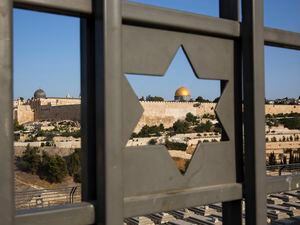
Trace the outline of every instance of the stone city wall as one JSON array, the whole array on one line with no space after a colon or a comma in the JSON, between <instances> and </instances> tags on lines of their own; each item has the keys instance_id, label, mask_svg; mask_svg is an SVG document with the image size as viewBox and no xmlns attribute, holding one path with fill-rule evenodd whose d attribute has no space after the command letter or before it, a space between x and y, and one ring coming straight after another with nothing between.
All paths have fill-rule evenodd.
<instances>
[{"instance_id":1,"label":"stone city wall","mask_svg":"<svg viewBox=\"0 0 300 225\"><path fill-rule=\"evenodd\" d=\"M72 105L80 105L81 103L81 99L79 98L40 98L42 99L38 99L38 100L42 106L45 105L57 106Z\"/></svg>"},{"instance_id":2,"label":"stone city wall","mask_svg":"<svg viewBox=\"0 0 300 225\"><path fill-rule=\"evenodd\" d=\"M214 110L216 106L216 103L202 103L200 104L196 102L154 102L142 101L140 102L144 109L144 113L140 120L140 121L135 130L136 133L145 125L147 124L151 126L154 125L164 124L165 127L171 127L176 120L185 118L186 114L190 112L195 115L200 116L207 114L213 115L215 114ZM63 120L68 119L73 120L80 120L80 99L58 98L46 98L33 101L31 105L19 105L14 108L14 117L21 124L38 120ZM300 105L266 105L265 110L266 114L273 114L297 112L300 113Z\"/></svg>"},{"instance_id":3,"label":"stone city wall","mask_svg":"<svg viewBox=\"0 0 300 225\"><path fill-rule=\"evenodd\" d=\"M271 150L283 149L281 150L288 149L300 149L300 141L291 141L289 142L267 142L266 145L266 150L273 151Z\"/></svg>"},{"instance_id":4,"label":"stone city wall","mask_svg":"<svg viewBox=\"0 0 300 225\"><path fill-rule=\"evenodd\" d=\"M274 115L281 113L285 114L288 113L294 112L295 113L300 113L300 105L275 105L267 104L269 105L265 105L265 113L268 114L272 114L270 115L276 114Z\"/></svg>"},{"instance_id":5,"label":"stone city wall","mask_svg":"<svg viewBox=\"0 0 300 225\"><path fill-rule=\"evenodd\" d=\"M18 121L19 124L23 124L25 123L34 121L34 112L30 105L18 105L17 107L13 109L13 119Z\"/></svg>"},{"instance_id":6,"label":"stone city wall","mask_svg":"<svg viewBox=\"0 0 300 225\"><path fill-rule=\"evenodd\" d=\"M36 110L35 115L35 121L48 120L52 121L69 120L80 121L80 105L65 105L61 106L41 106Z\"/></svg>"},{"instance_id":7,"label":"stone city wall","mask_svg":"<svg viewBox=\"0 0 300 225\"><path fill-rule=\"evenodd\" d=\"M150 126L162 124L167 128L172 126L175 121L179 119L184 119L187 113L191 113L198 116L202 116L205 114L209 114L214 115L214 110L217 103L202 103L200 104L196 102L154 102L142 101L140 102L144 109L144 112L137 126L133 132L139 132L142 127L146 124Z\"/></svg>"}]
</instances>

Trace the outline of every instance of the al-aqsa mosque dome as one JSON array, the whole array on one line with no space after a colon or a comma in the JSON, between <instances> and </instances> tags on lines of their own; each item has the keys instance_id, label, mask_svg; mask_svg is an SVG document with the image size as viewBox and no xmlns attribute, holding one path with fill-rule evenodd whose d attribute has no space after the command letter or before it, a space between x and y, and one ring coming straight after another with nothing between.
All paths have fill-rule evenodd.
<instances>
[{"instance_id":1,"label":"al-aqsa mosque dome","mask_svg":"<svg viewBox=\"0 0 300 225\"><path fill-rule=\"evenodd\" d=\"M39 89L35 91L34 94L34 98L37 98L35 99L40 98L46 98L46 94L44 90L40 89Z\"/></svg>"},{"instance_id":2,"label":"al-aqsa mosque dome","mask_svg":"<svg viewBox=\"0 0 300 225\"><path fill-rule=\"evenodd\" d=\"M191 94L189 90L185 87L181 87L177 89L175 93L174 100L177 101L190 101L191 99Z\"/></svg>"}]
</instances>

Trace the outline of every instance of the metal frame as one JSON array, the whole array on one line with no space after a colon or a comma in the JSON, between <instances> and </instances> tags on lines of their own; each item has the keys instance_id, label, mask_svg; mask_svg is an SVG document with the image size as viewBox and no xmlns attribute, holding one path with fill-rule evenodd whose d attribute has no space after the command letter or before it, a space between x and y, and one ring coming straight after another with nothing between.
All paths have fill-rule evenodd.
<instances>
[{"instance_id":1,"label":"metal frame","mask_svg":"<svg viewBox=\"0 0 300 225\"><path fill-rule=\"evenodd\" d=\"M13 224L14 206L14 191L13 156L13 138L12 115L12 99L13 101L12 92L12 46L12 2L9 0L4 0L0 2L0 105L1 103L0 112L0 145L1 143L0 157L1 161L0 166L0 209L1 207L0 213L1 223L8 224L8 225Z\"/></svg>"},{"instance_id":2,"label":"metal frame","mask_svg":"<svg viewBox=\"0 0 300 225\"><path fill-rule=\"evenodd\" d=\"M244 129L245 151L245 172L244 187L246 219L246 223L251 224L262 225L266 223L266 192L265 188L266 184L265 175L266 171L265 158L265 134L265 104L264 99L265 95L264 72L264 27L263 22L264 2L260 0L242 1L242 11L243 19L242 24L243 28L242 35L243 73L244 95Z\"/></svg>"},{"instance_id":3,"label":"metal frame","mask_svg":"<svg viewBox=\"0 0 300 225\"><path fill-rule=\"evenodd\" d=\"M224 224L241 225L241 184L244 184L243 192L246 203L246 223L252 225L266 224L266 193L297 189L299 188L299 176L284 176L265 179L265 170L264 143L264 53L264 44L274 46L300 50L300 34L272 28L263 28L263 1L257 0L242 1L243 22L239 23L239 0L220 0L220 18L192 14L114 0L14 0L14 7L50 12L81 17L82 106L82 122L84 158L83 156L84 178L82 189L83 203L65 208L55 208L45 211L21 211L15 216L16 224L81 224L121 224L124 216L132 216L140 213L171 209L181 206L186 207L200 203L209 203L217 201L225 201L223 210ZM185 34L230 40L234 43L234 69L235 135L236 183L186 189L177 194L175 199L185 201L184 205L175 203L171 193L158 193L147 196L131 196L124 199L123 192L123 164L124 124L124 116L121 112L124 103L122 94L127 90L122 77L122 25L163 30ZM0 129L1 158L0 171L1 182L0 187L0 213L1 223L8 225L14 224L13 174L13 166L12 98L12 0L0 0L0 7ZM242 118L244 122L245 146L245 174L241 173L242 169ZM134 113L138 115L142 110L134 102L132 106L137 107ZM242 96L244 100L244 118L241 117ZM242 92L241 64L243 64L243 81L244 95ZM131 125L136 121L130 120ZM155 199L157 204L152 204Z\"/></svg>"}]
</instances>

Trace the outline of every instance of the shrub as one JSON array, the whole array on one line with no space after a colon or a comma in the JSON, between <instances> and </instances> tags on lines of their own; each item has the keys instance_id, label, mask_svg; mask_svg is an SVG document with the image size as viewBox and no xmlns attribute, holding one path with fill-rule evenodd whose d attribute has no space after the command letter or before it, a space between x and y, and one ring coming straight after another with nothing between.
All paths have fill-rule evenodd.
<instances>
[{"instance_id":1,"label":"shrub","mask_svg":"<svg viewBox=\"0 0 300 225\"><path fill-rule=\"evenodd\" d=\"M298 118L284 118L280 120L280 124L281 122L284 126L285 127L289 129L300 129L300 118L296 117Z\"/></svg>"},{"instance_id":2,"label":"shrub","mask_svg":"<svg viewBox=\"0 0 300 225\"><path fill-rule=\"evenodd\" d=\"M72 154L66 157L66 160L68 172L70 176L75 176L76 173L80 173L79 172L81 169L81 164L80 149L76 149Z\"/></svg>"},{"instance_id":3,"label":"shrub","mask_svg":"<svg viewBox=\"0 0 300 225\"><path fill-rule=\"evenodd\" d=\"M26 149L23 154L23 156L22 156L17 164L17 167L21 170L29 173L36 174L40 166L41 162L41 156L40 156L38 148L35 147L33 148L28 145L27 145Z\"/></svg>"},{"instance_id":4,"label":"shrub","mask_svg":"<svg viewBox=\"0 0 300 225\"><path fill-rule=\"evenodd\" d=\"M150 145L155 145L157 142L157 140L155 139L150 139L148 143Z\"/></svg>"},{"instance_id":5,"label":"shrub","mask_svg":"<svg viewBox=\"0 0 300 225\"><path fill-rule=\"evenodd\" d=\"M135 136L139 137L144 137L157 136L161 136L161 134L159 134L165 130L163 124L158 125L160 126L153 125L155 126L149 126L147 125L143 126L139 133Z\"/></svg>"},{"instance_id":6,"label":"shrub","mask_svg":"<svg viewBox=\"0 0 300 225\"><path fill-rule=\"evenodd\" d=\"M24 126L19 124L17 120L14 120L14 125L13 123L14 127L14 131L25 131L26 130Z\"/></svg>"},{"instance_id":7,"label":"shrub","mask_svg":"<svg viewBox=\"0 0 300 225\"><path fill-rule=\"evenodd\" d=\"M172 142L168 140L167 140L165 144L166 148L169 150L178 150L185 151L187 147L187 144L178 142Z\"/></svg>"},{"instance_id":8,"label":"shrub","mask_svg":"<svg viewBox=\"0 0 300 225\"><path fill-rule=\"evenodd\" d=\"M193 114L189 112L189 113L186 114L186 116L185 120L188 122L192 123L193 125L197 123L198 121L198 117L193 115Z\"/></svg>"},{"instance_id":9,"label":"shrub","mask_svg":"<svg viewBox=\"0 0 300 225\"><path fill-rule=\"evenodd\" d=\"M210 132L212 128L212 124L211 121L207 121L206 123L201 123L193 129L198 133L206 132Z\"/></svg>"},{"instance_id":10,"label":"shrub","mask_svg":"<svg viewBox=\"0 0 300 225\"><path fill-rule=\"evenodd\" d=\"M269 165L276 165L277 164L276 160L276 156L275 156L274 152L273 152L269 155L268 160Z\"/></svg>"},{"instance_id":11,"label":"shrub","mask_svg":"<svg viewBox=\"0 0 300 225\"><path fill-rule=\"evenodd\" d=\"M79 183L83 182L82 181L82 179L81 170L78 171L78 172L74 174L73 178L74 182Z\"/></svg>"},{"instance_id":12,"label":"shrub","mask_svg":"<svg viewBox=\"0 0 300 225\"><path fill-rule=\"evenodd\" d=\"M61 183L68 173L67 168L66 162L62 157L57 155L53 156L51 156L44 152L43 156L42 157L42 162L39 170L39 174L41 179L44 179L51 183Z\"/></svg>"},{"instance_id":13,"label":"shrub","mask_svg":"<svg viewBox=\"0 0 300 225\"><path fill-rule=\"evenodd\" d=\"M177 120L173 125L174 132L177 133L187 133L189 129L189 123L185 121Z\"/></svg>"}]
</instances>

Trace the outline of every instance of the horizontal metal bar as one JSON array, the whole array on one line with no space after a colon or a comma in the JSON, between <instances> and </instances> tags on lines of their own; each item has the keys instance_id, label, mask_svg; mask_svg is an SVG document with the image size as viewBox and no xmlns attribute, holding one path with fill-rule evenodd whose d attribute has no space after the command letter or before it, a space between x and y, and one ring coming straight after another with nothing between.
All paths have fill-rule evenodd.
<instances>
[{"instance_id":1,"label":"horizontal metal bar","mask_svg":"<svg viewBox=\"0 0 300 225\"><path fill-rule=\"evenodd\" d=\"M277 29L265 27L264 36L265 40L265 44L268 45L277 47L288 48L293 49L300 50L300 33L293 32Z\"/></svg>"},{"instance_id":2,"label":"horizontal metal bar","mask_svg":"<svg viewBox=\"0 0 300 225\"><path fill-rule=\"evenodd\" d=\"M143 26L157 27L161 29L168 29L178 31L197 33L207 33L212 34L218 36L239 37L240 33L240 27L238 22L231 20L224 19L201 15L188 13L175 10L159 8L140 4L132 3L127 3L123 5L123 23L134 25L135 24Z\"/></svg>"},{"instance_id":3,"label":"horizontal metal bar","mask_svg":"<svg viewBox=\"0 0 300 225\"><path fill-rule=\"evenodd\" d=\"M300 175L294 175L292 176L281 176L267 177L267 192L268 194L272 193L276 193L281 192L295 190L300 188Z\"/></svg>"},{"instance_id":4,"label":"horizontal metal bar","mask_svg":"<svg viewBox=\"0 0 300 225\"><path fill-rule=\"evenodd\" d=\"M126 23L140 24L144 26L157 27L155 26L165 29L169 29L187 32L196 32L207 33L219 36L239 37L239 23L235 21L188 13L174 10L158 8L158 7L147 6L142 4L123 2L123 21ZM69 14L92 14L92 0L14 0L15 6L27 9L46 11Z\"/></svg>"},{"instance_id":5,"label":"horizontal metal bar","mask_svg":"<svg viewBox=\"0 0 300 225\"><path fill-rule=\"evenodd\" d=\"M72 14L76 15L85 14L91 14L92 12L92 1L90 0L13 0L14 2L14 6L17 7L26 9L42 11L59 13L62 14Z\"/></svg>"},{"instance_id":6,"label":"horizontal metal bar","mask_svg":"<svg viewBox=\"0 0 300 225\"><path fill-rule=\"evenodd\" d=\"M23 210L17 211L15 224L18 225L77 225L87 225L94 224L95 220L95 213L94 206L89 203L81 203L72 205L39 209Z\"/></svg>"},{"instance_id":7,"label":"horizontal metal bar","mask_svg":"<svg viewBox=\"0 0 300 225\"><path fill-rule=\"evenodd\" d=\"M236 21L195 14L188 13L180 11L133 3L123 2L123 22L127 24L134 24L153 27L158 27L162 29L168 29L187 32L198 33L207 33L217 36L240 37L240 23ZM87 14L92 14L92 0L14 0L15 6L21 8L65 14L72 14L76 15ZM265 27L264 36L266 45L300 50L300 33Z\"/></svg>"},{"instance_id":8,"label":"horizontal metal bar","mask_svg":"<svg viewBox=\"0 0 300 225\"><path fill-rule=\"evenodd\" d=\"M128 197L124 199L124 217L127 218L129 217L143 215L161 211L167 211L189 207L203 205L212 203L232 201L242 199L242 184L223 184L225 185L220 185L198 188L194 188L181 190L170 192L153 194L149 195L141 196Z\"/></svg>"}]
</instances>

